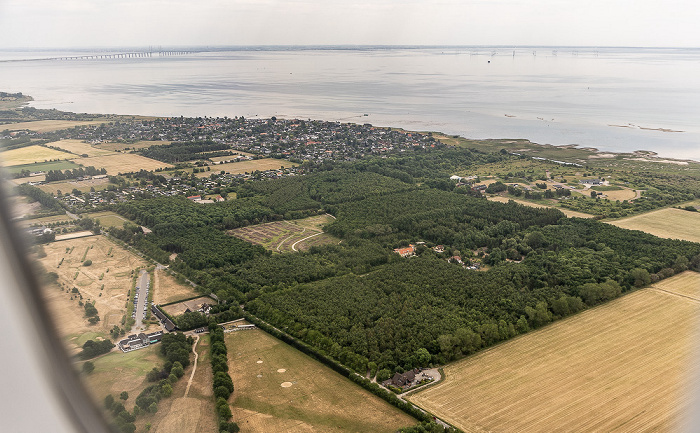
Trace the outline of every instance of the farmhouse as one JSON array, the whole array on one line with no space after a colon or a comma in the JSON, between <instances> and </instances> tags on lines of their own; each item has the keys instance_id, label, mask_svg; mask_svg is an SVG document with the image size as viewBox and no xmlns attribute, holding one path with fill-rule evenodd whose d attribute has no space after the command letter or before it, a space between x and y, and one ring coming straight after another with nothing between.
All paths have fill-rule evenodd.
<instances>
[{"instance_id":1,"label":"farmhouse","mask_svg":"<svg viewBox=\"0 0 700 433\"><path fill-rule=\"evenodd\" d=\"M603 184L605 180L601 179L583 179L579 181L581 182L580 183L584 185L594 186L598 186Z\"/></svg>"},{"instance_id":2,"label":"farmhouse","mask_svg":"<svg viewBox=\"0 0 700 433\"><path fill-rule=\"evenodd\" d=\"M421 371L418 369L414 369L401 373L395 373L391 379L387 380L382 383L385 387L390 385L401 388L409 387L413 385L417 374Z\"/></svg>"}]
</instances>

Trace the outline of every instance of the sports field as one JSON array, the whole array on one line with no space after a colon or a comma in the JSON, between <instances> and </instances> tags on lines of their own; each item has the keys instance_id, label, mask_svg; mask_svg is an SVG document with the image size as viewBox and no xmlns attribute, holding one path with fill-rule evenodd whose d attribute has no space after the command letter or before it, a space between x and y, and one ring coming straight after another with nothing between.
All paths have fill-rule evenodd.
<instances>
[{"instance_id":1,"label":"sports field","mask_svg":"<svg viewBox=\"0 0 700 433\"><path fill-rule=\"evenodd\" d=\"M467 432L497 431L502 432L631 432L676 431L690 400L685 391L696 370L695 360L700 308L700 274L687 272L657 284L520 337L445 367L446 380L408 398L415 403ZM679 294L694 294L690 299Z\"/></svg>"},{"instance_id":2,"label":"sports field","mask_svg":"<svg viewBox=\"0 0 700 433\"><path fill-rule=\"evenodd\" d=\"M417 424L416 420L351 382L346 378L260 330L233 332L226 334L230 374L236 387L231 400L233 418L244 432L255 433L282 432L322 432L326 433L351 432L395 433L398 428Z\"/></svg>"},{"instance_id":3,"label":"sports field","mask_svg":"<svg viewBox=\"0 0 700 433\"><path fill-rule=\"evenodd\" d=\"M332 221L333 217L329 215L319 215L298 220L286 221L279 221L249 226L232 230L228 232L234 236L252 243L261 245L274 252L304 251L313 246L327 244L337 244L340 240L322 232L322 226Z\"/></svg>"},{"instance_id":4,"label":"sports field","mask_svg":"<svg viewBox=\"0 0 700 433\"><path fill-rule=\"evenodd\" d=\"M640 230L663 238L680 239L695 242L700 242L700 212L693 212L672 208L668 208L609 222L609 223L619 227L634 230Z\"/></svg>"},{"instance_id":5,"label":"sports field","mask_svg":"<svg viewBox=\"0 0 700 433\"><path fill-rule=\"evenodd\" d=\"M198 177L209 177L212 172L217 172L224 171L228 173L235 174L250 173L254 171L262 171L278 169L282 167L286 168L298 165L288 161L270 158L263 158L265 159L253 160L246 160L238 162L218 164L210 166L211 171L200 172L195 175Z\"/></svg>"},{"instance_id":6,"label":"sports field","mask_svg":"<svg viewBox=\"0 0 700 433\"><path fill-rule=\"evenodd\" d=\"M120 173L124 173L138 171L142 169L148 171L152 171L159 168L166 168L172 165L134 154L120 154L75 159L73 161L84 166L93 166L97 168L106 168L108 175L116 175Z\"/></svg>"},{"instance_id":7,"label":"sports field","mask_svg":"<svg viewBox=\"0 0 700 433\"><path fill-rule=\"evenodd\" d=\"M84 154L89 157L98 156L111 155L116 152L95 147L81 140L68 139L66 140L61 140L54 142L48 143L47 146L57 147L71 153L79 156Z\"/></svg>"},{"instance_id":8,"label":"sports field","mask_svg":"<svg viewBox=\"0 0 700 433\"><path fill-rule=\"evenodd\" d=\"M3 166L13 166L36 163L45 162L51 160L59 159L60 160L72 158L74 156L69 153L47 148L42 146L34 145L5 151L0 153L0 161Z\"/></svg>"}]
</instances>

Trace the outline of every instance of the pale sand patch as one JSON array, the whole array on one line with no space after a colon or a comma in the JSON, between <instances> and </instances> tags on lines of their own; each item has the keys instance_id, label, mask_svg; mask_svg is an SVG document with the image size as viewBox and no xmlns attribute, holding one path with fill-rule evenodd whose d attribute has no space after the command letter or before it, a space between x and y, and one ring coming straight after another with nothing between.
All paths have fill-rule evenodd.
<instances>
[{"instance_id":1,"label":"pale sand patch","mask_svg":"<svg viewBox=\"0 0 700 433\"><path fill-rule=\"evenodd\" d=\"M286 372L286 369L282 368L281 368L277 370L278 373L282 373Z\"/></svg>"},{"instance_id":2,"label":"pale sand patch","mask_svg":"<svg viewBox=\"0 0 700 433\"><path fill-rule=\"evenodd\" d=\"M281 387L287 388L292 386L292 383L290 382L283 382L281 385Z\"/></svg>"}]
</instances>

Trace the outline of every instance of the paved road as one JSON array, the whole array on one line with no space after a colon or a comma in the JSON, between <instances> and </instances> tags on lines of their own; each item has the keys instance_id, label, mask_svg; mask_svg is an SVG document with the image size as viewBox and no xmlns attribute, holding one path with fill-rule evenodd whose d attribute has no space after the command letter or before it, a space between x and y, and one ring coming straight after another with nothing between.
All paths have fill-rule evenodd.
<instances>
[{"instance_id":1,"label":"paved road","mask_svg":"<svg viewBox=\"0 0 700 433\"><path fill-rule=\"evenodd\" d=\"M141 270L136 286L136 293L138 297L138 301L134 310L135 314L135 329L140 329L142 325L142 321L145 315L144 308L147 304L147 289L150 289L150 280L148 272L145 270Z\"/></svg>"}]
</instances>

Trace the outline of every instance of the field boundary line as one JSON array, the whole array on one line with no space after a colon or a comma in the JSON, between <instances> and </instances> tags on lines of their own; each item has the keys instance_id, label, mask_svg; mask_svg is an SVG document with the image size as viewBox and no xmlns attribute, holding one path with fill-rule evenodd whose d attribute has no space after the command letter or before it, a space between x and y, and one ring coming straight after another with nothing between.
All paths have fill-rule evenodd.
<instances>
[{"instance_id":1,"label":"field boundary line","mask_svg":"<svg viewBox=\"0 0 700 433\"><path fill-rule=\"evenodd\" d=\"M664 289L656 287L652 287L650 288L656 291L659 291L672 295L689 299L696 302L700 303L700 298L696 298L691 296L678 293L674 292Z\"/></svg>"},{"instance_id":2,"label":"field boundary line","mask_svg":"<svg viewBox=\"0 0 700 433\"><path fill-rule=\"evenodd\" d=\"M295 242L291 247L293 251L297 251L296 246L299 243L312 237L317 236L321 234L323 234L323 232L319 232L312 235L306 237Z\"/></svg>"}]
</instances>

